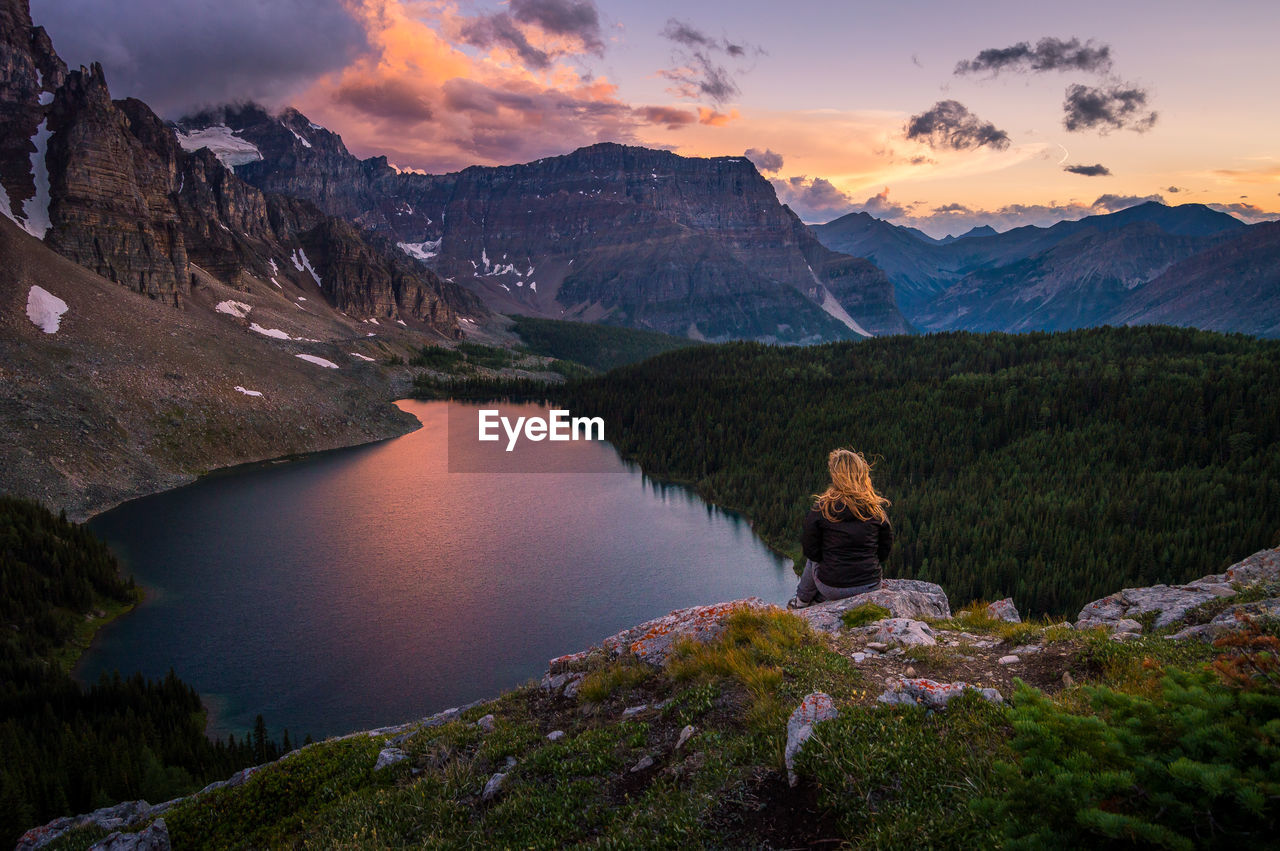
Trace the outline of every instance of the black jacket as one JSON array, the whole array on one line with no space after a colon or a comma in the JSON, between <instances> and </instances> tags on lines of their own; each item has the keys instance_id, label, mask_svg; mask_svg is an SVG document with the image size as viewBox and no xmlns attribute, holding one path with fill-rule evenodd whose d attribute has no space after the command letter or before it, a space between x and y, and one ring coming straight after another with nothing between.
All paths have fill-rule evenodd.
<instances>
[{"instance_id":1,"label":"black jacket","mask_svg":"<svg viewBox=\"0 0 1280 851\"><path fill-rule=\"evenodd\" d=\"M836 522L828 521L816 507L809 511L803 521L802 546L805 557L817 564L816 577L820 582L831 587L844 588L865 585L880 581L882 577L881 563L887 560L895 537L890 522L875 519L864 521L858 520L847 507L838 512Z\"/></svg>"}]
</instances>

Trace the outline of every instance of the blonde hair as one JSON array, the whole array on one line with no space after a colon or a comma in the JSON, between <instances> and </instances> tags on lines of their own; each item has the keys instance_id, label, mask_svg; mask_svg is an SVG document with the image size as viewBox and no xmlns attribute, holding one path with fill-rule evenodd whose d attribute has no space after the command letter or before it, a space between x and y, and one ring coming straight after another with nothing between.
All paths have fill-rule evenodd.
<instances>
[{"instance_id":1,"label":"blonde hair","mask_svg":"<svg viewBox=\"0 0 1280 851\"><path fill-rule=\"evenodd\" d=\"M840 512L846 507L861 521L876 519L887 523L885 508L891 502L875 491L870 477L871 467L861 453L844 448L832 450L828 457L828 466L832 482L823 493L815 495L816 507L828 521L836 522Z\"/></svg>"}]
</instances>

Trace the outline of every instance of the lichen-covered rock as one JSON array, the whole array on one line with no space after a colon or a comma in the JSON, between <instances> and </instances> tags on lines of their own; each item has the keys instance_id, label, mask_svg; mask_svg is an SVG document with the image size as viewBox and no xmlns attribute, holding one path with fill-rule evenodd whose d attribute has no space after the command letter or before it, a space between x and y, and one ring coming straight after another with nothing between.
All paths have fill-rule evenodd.
<instances>
[{"instance_id":1,"label":"lichen-covered rock","mask_svg":"<svg viewBox=\"0 0 1280 851\"><path fill-rule=\"evenodd\" d=\"M552 676L569 671L592 654L602 651L611 658L628 654L654 665L661 665L666 659L675 643L682 638L704 643L711 641L723 634L725 619L734 612L745 610L763 611L776 608L755 597L730 602L692 607L675 611L618 633L604 640L599 648L559 657L549 661L548 675Z\"/></svg>"},{"instance_id":2,"label":"lichen-covered rock","mask_svg":"<svg viewBox=\"0 0 1280 851\"><path fill-rule=\"evenodd\" d=\"M1247 585L1280 580L1280 548L1266 550L1262 550L1231 566L1224 574L1225 583L1237 583Z\"/></svg>"},{"instance_id":3,"label":"lichen-covered rock","mask_svg":"<svg viewBox=\"0 0 1280 851\"><path fill-rule=\"evenodd\" d=\"M1212 641L1225 634L1243 628L1245 623L1238 616L1246 616L1257 619L1280 619L1280 596L1265 600L1231 606L1220 613L1208 623L1188 627L1166 637L1170 639L1181 639L1198 638L1208 641Z\"/></svg>"},{"instance_id":4,"label":"lichen-covered rock","mask_svg":"<svg viewBox=\"0 0 1280 851\"><path fill-rule=\"evenodd\" d=\"M987 606L987 614L992 618L1008 622L1017 623L1021 623L1021 617L1012 598L1006 598L999 601L992 603Z\"/></svg>"},{"instance_id":5,"label":"lichen-covered rock","mask_svg":"<svg viewBox=\"0 0 1280 851\"><path fill-rule=\"evenodd\" d=\"M818 723L836 718L838 713L833 700L828 694L816 692L806 696L789 717L787 725L787 738L784 757L789 783L794 788L799 780L795 770L795 760L803 746L812 735L814 726Z\"/></svg>"},{"instance_id":6,"label":"lichen-covered rock","mask_svg":"<svg viewBox=\"0 0 1280 851\"><path fill-rule=\"evenodd\" d=\"M1130 618L1115 620L1081 619L1075 623L1074 628L1078 630L1085 630L1097 628L1103 629L1113 634L1128 633L1138 635L1144 631L1141 623Z\"/></svg>"},{"instance_id":7,"label":"lichen-covered rock","mask_svg":"<svg viewBox=\"0 0 1280 851\"><path fill-rule=\"evenodd\" d=\"M1232 588L1207 587L1188 584L1171 586L1164 584L1141 588L1128 588L1087 604L1079 613L1077 626L1106 626L1125 620L1133 620L1145 614L1156 613L1154 627L1159 628L1169 626L1182 620L1190 609L1222 596L1229 596L1235 592Z\"/></svg>"},{"instance_id":8,"label":"lichen-covered rock","mask_svg":"<svg viewBox=\"0 0 1280 851\"><path fill-rule=\"evenodd\" d=\"M808 621L814 630L831 634L839 633L843 628L842 616L845 612L868 603L879 605L888 610L894 618L931 618L944 619L952 616L946 594L939 585L918 580L886 579L877 590L847 598L815 604L794 613Z\"/></svg>"},{"instance_id":9,"label":"lichen-covered rock","mask_svg":"<svg viewBox=\"0 0 1280 851\"><path fill-rule=\"evenodd\" d=\"M889 618L861 628L864 633L869 635L875 642L888 645L909 646L923 645L930 646L938 644L933 630L927 623L907 618Z\"/></svg>"},{"instance_id":10,"label":"lichen-covered rock","mask_svg":"<svg viewBox=\"0 0 1280 851\"><path fill-rule=\"evenodd\" d=\"M163 818L157 820L143 830L135 833L114 832L91 846L89 851L170 851L171 845L169 834Z\"/></svg>"},{"instance_id":11,"label":"lichen-covered rock","mask_svg":"<svg viewBox=\"0 0 1280 851\"><path fill-rule=\"evenodd\" d=\"M953 699L969 691L974 691L990 702L999 704L1004 701L998 690L991 688L982 688L963 682L941 683L925 678L901 678L878 697L879 702L894 705L919 705L932 710L942 710Z\"/></svg>"},{"instance_id":12,"label":"lichen-covered rock","mask_svg":"<svg viewBox=\"0 0 1280 851\"><path fill-rule=\"evenodd\" d=\"M101 808L85 815L58 818L44 825L28 830L18 841L15 851L33 851L54 841L73 829L90 826L109 831L121 831L141 822L149 817L153 809L146 801L128 801L108 807Z\"/></svg>"},{"instance_id":13,"label":"lichen-covered rock","mask_svg":"<svg viewBox=\"0 0 1280 851\"><path fill-rule=\"evenodd\" d=\"M1161 628L1182 622L1189 610L1217 598L1234 596L1236 585L1251 585L1280 579L1280 548L1260 551L1233 565L1222 574L1208 575L1182 585L1158 585L1140 588L1128 588L1092 602L1082 609L1077 620L1077 628L1104 626L1126 620L1134 620L1148 613L1155 613L1154 627Z\"/></svg>"}]
</instances>

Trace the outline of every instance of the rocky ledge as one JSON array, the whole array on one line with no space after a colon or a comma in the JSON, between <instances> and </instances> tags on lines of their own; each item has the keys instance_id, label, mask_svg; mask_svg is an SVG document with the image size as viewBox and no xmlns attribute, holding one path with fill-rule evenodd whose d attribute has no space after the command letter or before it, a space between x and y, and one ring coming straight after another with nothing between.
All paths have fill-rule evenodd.
<instances>
[{"instance_id":1,"label":"rocky ledge","mask_svg":"<svg viewBox=\"0 0 1280 851\"><path fill-rule=\"evenodd\" d=\"M929 712L944 712L952 700L967 694L1002 704L1016 677L1049 692L1073 685L1069 637L1089 630L1118 641L1135 640L1145 632L1171 639L1208 639L1242 626L1242 616L1280 617L1280 549L1262 551L1219 573L1180 585L1125 589L1086 605L1075 622L1024 624L1011 599L953 615L942 587L928 582L889 579L873 592L792 612L835 650L854 662L869 682L883 683L883 689L862 692L861 705L918 706ZM785 612L756 597L681 609L610 636L595 647L551 660L536 692L557 712L546 720L549 725L572 723L581 683L590 672L610 662L631 658L638 664L662 668L682 641L711 642L725 633L735 612ZM83 816L62 818L27 832L18 844L20 851L40 848L79 827L115 831L92 847L96 849L170 848L163 815L178 805L219 789L246 784L263 766L247 769L188 797L153 806L141 801L127 802ZM380 772L408 760L409 741L426 729L465 720L483 736L492 733L502 721L476 704L444 711L418 721L357 733L343 738L371 737L380 743L372 769ZM787 720L785 756L788 781L793 787L801 782L796 761L817 726L839 717L842 707L830 695L816 691L803 698ZM626 771L631 775L650 775L662 760L672 762L698 739L698 730L689 724ZM500 797L521 760L510 756L486 780L476 800L486 804ZM670 700L614 707L618 721L659 716ZM552 743L567 736L558 725L544 735ZM282 762L296 758L305 748L282 757Z\"/></svg>"}]
</instances>

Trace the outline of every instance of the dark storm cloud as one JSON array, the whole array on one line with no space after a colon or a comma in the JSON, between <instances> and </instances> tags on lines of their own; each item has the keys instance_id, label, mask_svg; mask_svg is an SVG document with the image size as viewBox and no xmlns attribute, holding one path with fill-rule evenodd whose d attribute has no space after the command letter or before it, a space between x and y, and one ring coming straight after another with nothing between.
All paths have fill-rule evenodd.
<instances>
[{"instance_id":1,"label":"dark storm cloud","mask_svg":"<svg viewBox=\"0 0 1280 851\"><path fill-rule=\"evenodd\" d=\"M1150 202L1164 203L1164 198L1158 194L1144 196L1105 194L1098 197L1093 203L1092 207L1096 210L1108 212L1116 212L1131 207Z\"/></svg>"},{"instance_id":2,"label":"dark storm cloud","mask_svg":"<svg viewBox=\"0 0 1280 851\"><path fill-rule=\"evenodd\" d=\"M83 0L36 0L32 17L48 30L60 55L72 66L98 61L103 64L113 96L138 96L163 115L174 117L194 107L215 103L253 99L275 104L287 99L323 74L341 68L367 46L364 31L339 0L221 0L217 3L177 4L169 0L132 0L127 3L88 3Z\"/></svg>"},{"instance_id":3,"label":"dark storm cloud","mask_svg":"<svg viewBox=\"0 0 1280 851\"><path fill-rule=\"evenodd\" d=\"M783 156L769 149L761 150L749 147L743 154L749 160L762 172L777 172L783 167L784 161Z\"/></svg>"},{"instance_id":4,"label":"dark storm cloud","mask_svg":"<svg viewBox=\"0 0 1280 851\"><path fill-rule=\"evenodd\" d=\"M460 35L463 40L477 47L486 48L498 45L514 50L526 66L540 70L548 68L556 56L564 55L564 51L549 53L535 46L530 42L526 27L535 27L548 34L571 37L581 44L581 51L601 55L604 49L597 8L590 0L513 0L509 5L510 11L468 18L462 25Z\"/></svg>"},{"instance_id":5,"label":"dark storm cloud","mask_svg":"<svg viewBox=\"0 0 1280 851\"><path fill-rule=\"evenodd\" d=\"M419 91L405 81L389 78L346 82L339 86L332 94L333 101L353 107L376 118L414 123L429 120L433 117L433 111Z\"/></svg>"},{"instance_id":6,"label":"dark storm cloud","mask_svg":"<svg viewBox=\"0 0 1280 851\"><path fill-rule=\"evenodd\" d=\"M777 193L779 200L791 207L804 221L827 220L850 211L853 205L852 199L825 179L820 177L811 179L806 176L794 176L789 178L779 178L771 181Z\"/></svg>"},{"instance_id":7,"label":"dark storm cloud","mask_svg":"<svg viewBox=\"0 0 1280 851\"><path fill-rule=\"evenodd\" d=\"M1067 88L1064 104L1064 128L1069 131L1096 130L1105 133L1111 130L1128 129L1138 132L1144 132L1156 124L1157 112L1147 110L1149 92L1131 84L1114 84L1103 87L1093 87L1080 84L1073 84Z\"/></svg>"},{"instance_id":8,"label":"dark storm cloud","mask_svg":"<svg viewBox=\"0 0 1280 851\"><path fill-rule=\"evenodd\" d=\"M1097 176L1110 176L1112 173L1110 169L1101 164L1087 165L1079 164L1081 165L1067 165L1062 169L1066 172L1079 175L1092 177Z\"/></svg>"},{"instance_id":9,"label":"dark storm cloud","mask_svg":"<svg viewBox=\"0 0 1280 851\"><path fill-rule=\"evenodd\" d=\"M552 60L549 54L533 46L511 16L505 13L476 17L463 24L460 34L467 43L484 49L497 45L502 45L513 49L527 66L539 69L546 69Z\"/></svg>"},{"instance_id":10,"label":"dark storm cloud","mask_svg":"<svg viewBox=\"0 0 1280 851\"><path fill-rule=\"evenodd\" d=\"M1078 71L1097 73L1107 72L1111 66L1110 47L1104 44L1097 45L1091 40L1082 44L1077 37L1066 40L1050 37L1039 39L1034 48L1027 42L1021 42L1005 48L991 48L983 50L973 59L963 60L956 65L955 74L959 75L989 72L993 77L1002 71L1021 72Z\"/></svg>"},{"instance_id":11,"label":"dark storm cloud","mask_svg":"<svg viewBox=\"0 0 1280 851\"><path fill-rule=\"evenodd\" d=\"M677 46L671 57L676 66L658 72L674 84L670 90L678 96L698 100L705 99L717 104L722 104L741 93L734 75L721 61L721 55L737 60L762 54L762 49L752 45L733 43L726 39L717 39L687 23L671 17L659 34Z\"/></svg>"},{"instance_id":12,"label":"dark storm cloud","mask_svg":"<svg viewBox=\"0 0 1280 851\"><path fill-rule=\"evenodd\" d=\"M598 11L592 0L510 0L511 16L523 23L536 25L546 32L578 39L588 51L598 53L604 51Z\"/></svg>"},{"instance_id":13,"label":"dark storm cloud","mask_svg":"<svg viewBox=\"0 0 1280 851\"><path fill-rule=\"evenodd\" d=\"M1006 132L995 127L992 123L983 121L956 100L939 101L928 111L911 117L906 128L906 138L922 142L934 148L950 148L956 150L976 149L986 145L1001 151L1009 147L1010 139Z\"/></svg>"}]
</instances>

